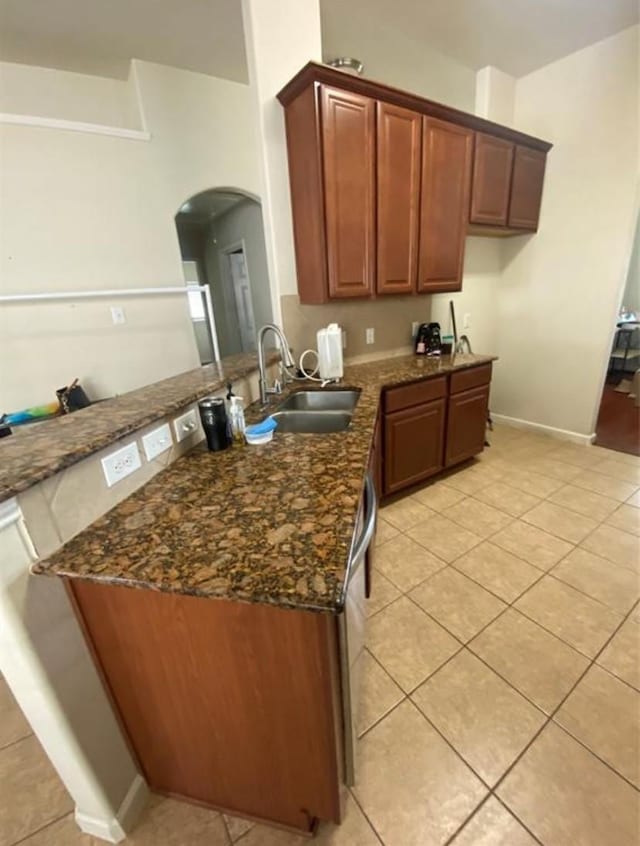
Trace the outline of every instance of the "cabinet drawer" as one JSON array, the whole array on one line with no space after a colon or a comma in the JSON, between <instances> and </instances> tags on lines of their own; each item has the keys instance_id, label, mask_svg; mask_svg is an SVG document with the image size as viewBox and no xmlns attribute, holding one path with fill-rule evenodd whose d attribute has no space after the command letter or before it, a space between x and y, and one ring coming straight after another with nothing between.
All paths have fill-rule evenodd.
<instances>
[{"instance_id":1,"label":"cabinet drawer","mask_svg":"<svg viewBox=\"0 0 640 846\"><path fill-rule=\"evenodd\" d=\"M386 413L394 412L446 396L446 377L438 377L387 390L385 394L384 408Z\"/></svg>"},{"instance_id":2,"label":"cabinet drawer","mask_svg":"<svg viewBox=\"0 0 640 846\"><path fill-rule=\"evenodd\" d=\"M451 374L450 393L455 394L480 386L488 384L491 380L492 364L489 363Z\"/></svg>"}]
</instances>

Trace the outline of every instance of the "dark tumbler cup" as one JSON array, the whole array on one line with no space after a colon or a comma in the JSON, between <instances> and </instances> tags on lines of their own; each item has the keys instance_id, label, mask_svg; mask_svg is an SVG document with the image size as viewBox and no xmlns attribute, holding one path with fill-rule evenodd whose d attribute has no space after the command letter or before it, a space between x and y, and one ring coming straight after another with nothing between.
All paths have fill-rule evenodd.
<instances>
[{"instance_id":1,"label":"dark tumbler cup","mask_svg":"<svg viewBox=\"0 0 640 846\"><path fill-rule=\"evenodd\" d=\"M228 424L224 400L216 397L206 397L198 403L201 420L209 450L214 451L223 450L229 447L231 442L229 437Z\"/></svg>"}]
</instances>

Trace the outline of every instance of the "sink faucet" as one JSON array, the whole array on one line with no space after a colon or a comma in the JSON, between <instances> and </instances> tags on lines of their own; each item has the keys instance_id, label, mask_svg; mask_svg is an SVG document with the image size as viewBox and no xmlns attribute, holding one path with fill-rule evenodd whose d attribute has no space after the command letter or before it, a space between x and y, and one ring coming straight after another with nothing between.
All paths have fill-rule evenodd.
<instances>
[{"instance_id":1,"label":"sink faucet","mask_svg":"<svg viewBox=\"0 0 640 846\"><path fill-rule=\"evenodd\" d=\"M260 400L262 407L267 404L269 395L279 394L281 391L281 385L277 379L271 389L267 387L264 347L264 337L269 330L273 331L279 341L281 349L282 361L284 367L294 367L295 363L291 354L287 340L282 330L277 325L269 323L262 326L258 333L257 338L259 373L259 380Z\"/></svg>"}]
</instances>

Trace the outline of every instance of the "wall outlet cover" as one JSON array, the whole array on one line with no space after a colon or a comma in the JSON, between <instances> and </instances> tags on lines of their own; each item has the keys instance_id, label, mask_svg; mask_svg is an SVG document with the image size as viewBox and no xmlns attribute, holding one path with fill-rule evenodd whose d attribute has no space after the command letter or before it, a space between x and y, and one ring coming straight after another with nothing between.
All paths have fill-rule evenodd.
<instances>
[{"instance_id":1,"label":"wall outlet cover","mask_svg":"<svg viewBox=\"0 0 640 846\"><path fill-rule=\"evenodd\" d=\"M112 306L110 310L111 312L112 321L114 325L120 325L126 323L126 317L125 312L123 307L117 306Z\"/></svg>"},{"instance_id":2,"label":"wall outlet cover","mask_svg":"<svg viewBox=\"0 0 640 846\"><path fill-rule=\"evenodd\" d=\"M373 344L375 341L375 329L373 328L367 328L366 331L366 344Z\"/></svg>"},{"instance_id":3,"label":"wall outlet cover","mask_svg":"<svg viewBox=\"0 0 640 846\"><path fill-rule=\"evenodd\" d=\"M146 458L149 462L172 446L173 442L169 425L166 423L143 436L142 442Z\"/></svg>"},{"instance_id":4,"label":"wall outlet cover","mask_svg":"<svg viewBox=\"0 0 640 846\"><path fill-rule=\"evenodd\" d=\"M100 459L108 488L111 487L134 472L142 466L140 455L137 443L135 441Z\"/></svg>"},{"instance_id":5,"label":"wall outlet cover","mask_svg":"<svg viewBox=\"0 0 640 846\"><path fill-rule=\"evenodd\" d=\"M174 430L177 442L180 442L194 433L198 430L198 415L196 409L191 409L177 418L173 422Z\"/></svg>"}]
</instances>

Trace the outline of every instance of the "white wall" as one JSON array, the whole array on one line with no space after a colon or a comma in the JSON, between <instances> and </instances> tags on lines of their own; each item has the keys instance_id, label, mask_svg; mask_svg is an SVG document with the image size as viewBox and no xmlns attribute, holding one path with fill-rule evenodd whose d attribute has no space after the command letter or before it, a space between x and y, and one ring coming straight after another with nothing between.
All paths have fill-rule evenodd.
<instances>
[{"instance_id":1,"label":"white wall","mask_svg":"<svg viewBox=\"0 0 640 846\"><path fill-rule=\"evenodd\" d=\"M262 183L263 212L267 257L272 290L272 305L275 321L281 320L280 295L297 293L294 245L284 118L284 111L275 98L279 90L310 60L321 61L320 13L318 0L270 0L269 4L261 0L242 0L243 20L250 82L257 119Z\"/></svg>"},{"instance_id":2,"label":"white wall","mask_svg":"<svg viewBox=\"0 0 640 846\"><path fill-rule=\"evenodd\" d=\"M0 291L4 293L180 285L183 276L174 220L177 209L189 196L211 187L236 187L260 195L261 183L253 107L248 86L145 62L136 62L143 112L153 140L145 142L52 129L18 126L0 126L2 161L0 189ZM0 330L4 365L0 370L0 410L7 411L50 400L56 388L78 376L94 398L120 393L190 368L199 363L186 301L165 296L148 299L0 307ZM86 89L98 90L81 75L62 73L56 84L65 91L63 113L54 116L68 117L75 97L77 119L89 120ZM113 304L124 305L128 321L124 326L113 326L108 308ZM11 68L15 88L33 78L32 68ZM13 110L24 113L17 94L9 92Z\"/></svg>"},{"instance_id":3,"label":"white wall","mask_svg":"<svg viewBox=\"0 0 640 846\"><path fill-rule=\"evenodd\" d=\"M555 143L549 155L539 233L506 240L503 246L504 269L498 291L500 363L495 372L492 407L497 413L587 435L593 431L615 319L629 261L634 227L638 168L638 30L636 26L551 64L516 82L515 124L522 130Z\"/></svg>"},{"instance_id":4,"label":"white wall","mask_svg":"<svg viewBox=\"0 0 640 846\"><path fill-rule=\"evenodd\" d=\"M134 73L126 80L100 77L20 64L0 62L0 112L13 114L30 115L85 122L134 129L142 129L142 120L138 105Z\"/></svg>"},{"instance_id":5,"label":"white wall","mask_svg":"<svg viewBox=\"0 0 640 846\"><path fill-rule=\"evenodd\" d=\"M348 15L334 13L322 17L322 51L324 60L329 61L338 57L355 57L364 63L364 76L467 111L473 111L475 92L475 70L425 46L420 40L408 38L399 31L381 25L378 18L367 7L366 1L355 4L351 3ZM325 0L322 5L323 10L329 6L343 5L344 0Z\"/></svg>"},{"instance_id":6,"label":"white wall","mask_svg":"<svg viewBox=\"0 0 640 846\"><path fill-rule=\"evenodd\" d=\"M455 311L458 336L464 334L468 336L474 353L493 354L497 352L498 346L499 322L497 304L498 289L502 267L502 248L501 239L474 237L468 237L466 241L462 291L457 293L441 294L432 296L431 319L440 323L442 334L452 334L449 303L453 299ZM463 326L465 315L469 318L468 328Z\"/></svg>"},{"instance_id":7,"label":"white wall","mask_svg":"<svg viewBox=\"0 0 640 846\"><path fill-rule=\"evenodd\" d=\"M636 225L633 248L628 270L625 288L621 305L625 307L628 311L633 311L640 317L640 214L636 219Z\"/></svg>"}]
</instances>

